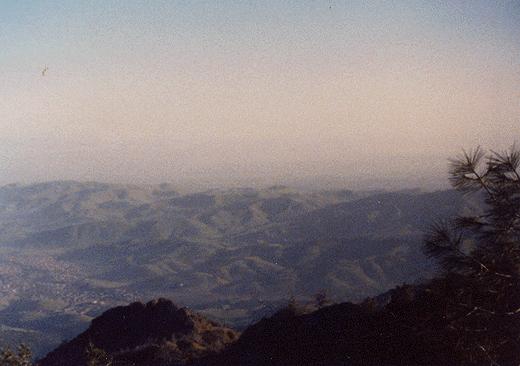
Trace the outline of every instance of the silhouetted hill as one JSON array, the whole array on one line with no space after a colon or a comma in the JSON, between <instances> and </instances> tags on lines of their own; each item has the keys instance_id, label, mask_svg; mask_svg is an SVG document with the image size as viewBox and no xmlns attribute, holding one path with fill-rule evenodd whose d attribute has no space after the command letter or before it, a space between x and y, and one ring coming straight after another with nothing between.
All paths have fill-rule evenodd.
<instances>
[{"instance_id":1,"label":"silhouetted hill","mask_svg":"<svg viewBox=\"0 0 520 366\"><path fill-rule=\"evenodd\" d=\"M145 304L137 302L129 305L112 308L93 320L89 328L84 332L69 342L63 344L39 361L37 365L44 366L86 365L87 359L86 351L90 344L104 351L115 360L116 364L163 365L177 365L184 364L186 360L190 360L219 351L226 345L238 339L238 333L187 309L175 306L170 300L159 299Z\"/></svg>"},{"instance_id":2,"label":"silhouetted hill","mask_svg":"<svg viewBox=\"0 0 520 366\"><path fill-rule=\"evenodd\" d=\"M490 321L481 325L476 343L471 344L471 322L469 330L453 327L453 320L467 317L467 311L450 308L451 296L465 280L456 274L419 285L403 285L377 297L365 299L362 303L340 303L317 309L293 303L251 325L238 338L238 333L212 322L197 314L175 306L170 301L162 299L145 304L137 303L112 309L92 321L89 329L71 341L60 346L40 361L39 366L84 365L87 346L91 343L106 352L114 365L125 366L172 366L179 365L202 366L225 366L229 365L252 366L300 366L430 366L493 365L488 355L479 348L482 341L487 347L498 342L493 335L501 332L500 325ZM520 354L510 351L500 356L500 365L509 366L518 365ZM470 355L456 346L463 340L474 347Z\"/></svg>"},{"instance_id":3,"label":"silhouetted hill","mask_svg":"<svg viewBox=\"0 0 520 366\"><path fill-rule=\"evenodd\" d=\"M330 306L308 313L299 311L298 307L290 306L279 311L271 317L265 318L247 328L238 340L218 354L193 361L192 366L221 366L230 365L253 366L269 365L276 366L403 366L456 366L467 365L478 366L491 365L516 366L520 360L520 353L506 347L496 363L486 352L486 347L500 348L502 344L496 335L504 335L504 329L494 321L481 322L477 329L475 323L468 323L468 328L461 329L453 326L454 320L467 318L468 312L450 308L450 294L460 289L457 276L437 279L420 286L400 286L377 298L369 298L360 304L344 303ZM458 346L464 341L472 347L468 351ZM511 337L518 337L518 330Z\"/></svg>"}]
</instances>

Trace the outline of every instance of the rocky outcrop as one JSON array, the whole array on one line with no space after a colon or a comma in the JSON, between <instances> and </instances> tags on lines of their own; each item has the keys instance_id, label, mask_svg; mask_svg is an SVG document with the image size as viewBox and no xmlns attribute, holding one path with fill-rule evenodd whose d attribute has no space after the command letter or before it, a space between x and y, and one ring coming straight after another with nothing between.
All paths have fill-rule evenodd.
<instances>
[{"instance_id":1,"label":"rocky outcrop","mask_svg":"<svg viewBox=\"0 0 520 366\"><path fill-rule=\"evenodd\" d=\"M87 348L92 347L103 352L116 365L182 365L188 360L193 360L220 351L228 344L235 341L238 337L237 332L210 320L185 308L178 307L170 301L165 299L158 299L145 304L136 302L129 305L112 308L93 320L89 328L83 333L69 342L63 344L38 362L38 366L59 366L72 365L79 366L87 364Z\"/></svg>"}]
</instances>

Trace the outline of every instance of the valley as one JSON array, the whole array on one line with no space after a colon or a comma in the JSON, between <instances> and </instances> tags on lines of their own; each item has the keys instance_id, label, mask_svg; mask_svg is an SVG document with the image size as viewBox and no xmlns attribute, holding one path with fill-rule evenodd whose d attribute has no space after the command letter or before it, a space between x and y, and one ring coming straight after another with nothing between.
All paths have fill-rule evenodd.
<instances>
[{"instance_id":1,"label":"valley","mask_svg":"<svg viewBox=\"0 0 520 366\"><path fill-rule=\"evenodd\" d=\"M412 190L396 192L302 191L280 186L263 189L229 189L187 194L179 193L171 185L145 186L114 185L98 183L52 182L25 186L9 185L0 189L0 341L15 344L21 340L29 343L38 356L85 329L91 319L110 307L158 297L167 297L217 320L240 328L273 312L293 297L304 303L318 292L325 292L331 301L360 301L403 283L412 283L431 276L435 268L422 253L421 239L426 225L437 217L448 217L477 204L452 191L424 192Z\"/></svg>"}]
</instances>

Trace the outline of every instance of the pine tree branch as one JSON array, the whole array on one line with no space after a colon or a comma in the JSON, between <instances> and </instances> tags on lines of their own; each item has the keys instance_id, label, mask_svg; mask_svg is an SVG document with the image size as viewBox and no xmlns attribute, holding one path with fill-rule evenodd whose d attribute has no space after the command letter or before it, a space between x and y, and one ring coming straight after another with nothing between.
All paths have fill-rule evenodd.
<instances>
[{"instance_id":1,"label":"pine tree branch","mask_svg":"<svg viewBox=\"0 0 520 366\"><path fill-rule=\"evenodd\" d=\"M482 345L478 344L479 348L485 353L491 363L491 365L496 366L502 366L496 362L490 355L489 353Z\"/></svg>"}]
</instances>

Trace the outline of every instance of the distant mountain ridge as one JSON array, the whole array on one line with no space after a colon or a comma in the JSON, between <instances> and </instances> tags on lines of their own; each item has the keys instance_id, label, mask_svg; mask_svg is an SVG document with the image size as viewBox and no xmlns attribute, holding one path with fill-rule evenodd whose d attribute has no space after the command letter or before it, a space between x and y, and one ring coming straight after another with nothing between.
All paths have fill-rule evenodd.
<instances>
[{"instance_id":1,"label":"distant mountain ridge","mask_svg":"<svg viewBox=\"0 0 520 366\"><path fill-rule=\"evenodd\" d=\"M72 331L43 333L50 316L67 315L69 329L84 329L88 321L109 307L158 296L171 297L216 319L243 326L267 313L290 296L303 298L325 290L334 300L359 300L382 292L404 282L413 282L431 275L433 267L421 252L422 231L437 217L448 217L475 203L452 191L424 193L417 190L394 192L353 192L348 190L304 192L281 186L262 189L213 190L191 194L180 194L171 185L149 186L112 185L101 183L52 182L26 186L5 186L0 188L0 279L1 283L0 322L8 329L25 329L55 345L63 337L70 337ZM11 337L12 331L0 330L0 342Z\"/></svg>"}]
</instances>

